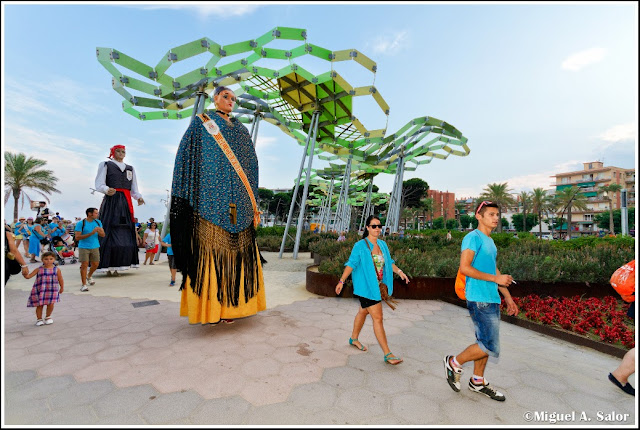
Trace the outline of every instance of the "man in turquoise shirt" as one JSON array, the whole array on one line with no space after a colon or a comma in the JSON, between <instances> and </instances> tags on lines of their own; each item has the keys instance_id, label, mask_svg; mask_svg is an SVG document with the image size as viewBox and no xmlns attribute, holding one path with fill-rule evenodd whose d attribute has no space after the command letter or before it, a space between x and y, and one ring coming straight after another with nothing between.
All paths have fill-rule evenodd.
<instances>
[{"instance_id":1,"label":"man in turquoise shirt","mask_svg":"<svg viewBox=\"0 0 640 430\"><path fill-rule=\"evenodd\" d=\"M98 267L100 259L100 255L99 251L100 247L98 236L104 237L105 233L101 222L98 218L99 212L97 208L87 208L86 213L87 217L83 220L76 223L75 232L75 239L78 243L79 257L81 264L80 268L82 285L80 291L84 292L89 291L87 284L92 285L95 283L92 278L93 274ZM87 269L91 263L90 272L87 275Z\"/></svg>"},{"instance_id":2,"label":"man in turquoise shirt","mask_svg":"<svg viewBox=\"0 0 640 430\"><path fill-rule=\"evenodd\" d=\"M177 267L175 262L170 233L169 233L161 240L161 246L167 247L167 254L168 260L171 276L171 280L169 286L175 286L175 282L177 270Z\"/></svg>"},{"instance_id":3,"label":"man in turquoise shirt","mask_svg":"<svg viewBox=\"0 0 640 430\"><path fill-rule=\"evenodd\" d=\"M461 248L460 272L466 276L465 294L470 315L474 325L477 342L469 346L461 353L456 356L448 355L444 357L444 364L447 381L454 391L460 392L460 378L463 371L462 366L465 362L474 361L474 373L469 382L469 390L480 393L498 401L505 401L505 396L491 386L484 378L484 372L489 356L498 357L500 349L499 341L500 301L499 291L504 296L508 314L517 315L518 308L511 297L507 286L514 282L511 275L501 274L496 265L497 249L489 234L499 223L499 208L497 204L489 201L483 201L476 207L475 216L478 221L478 228L464 237Z\"/></svg>"}]
</instances>

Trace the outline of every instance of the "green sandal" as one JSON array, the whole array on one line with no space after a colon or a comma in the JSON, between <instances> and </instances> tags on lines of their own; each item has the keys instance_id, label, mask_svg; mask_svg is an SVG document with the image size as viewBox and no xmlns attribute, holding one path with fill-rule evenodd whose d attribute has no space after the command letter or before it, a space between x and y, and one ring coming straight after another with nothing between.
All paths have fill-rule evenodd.
<instances>
[{"instance_id":1,"label":"green sandal","mask_svg":"<svg viewBox=\"0 0 640 430\"><path fill-rule=\"evenodd\" d=\"M353 342L359 342L357 338L355 339L353 339L349 338L349 344L357 348L362 351L367 351L366 347L360 343L361 345L361 347L357 347L359 346L353 344Z\"/></svg>"},{"instance_id":2,"label":"green sandal","mask_svg":"<svg viewBox=\"0 0 640 430\"><path fill-rule=\"evenodd\" d=\"M395 356L394 356L392 352L390 352L384 356L384 362L389 364L394 365L400 364L400 363L404 361L402 359ZM395 363L392 363L388 360L399 360L399 361Z\"/></svg>"}]
</instances>

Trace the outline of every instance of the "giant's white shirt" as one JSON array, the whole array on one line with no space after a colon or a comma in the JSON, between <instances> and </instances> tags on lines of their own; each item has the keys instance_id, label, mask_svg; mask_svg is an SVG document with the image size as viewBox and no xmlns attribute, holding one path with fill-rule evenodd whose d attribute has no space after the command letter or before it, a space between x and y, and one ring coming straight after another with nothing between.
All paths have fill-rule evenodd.
<instances>
[{"instance_id":1,"label":"giant's white shirt","mask_svg":"<svg viewBox=\"0 0 640 430\"><path fill-rule=\"evenodd\" d=\"M109 188L106 184L106 178L107 168L105 162L101 162L99 165L98 172L95 181L95 189L100 192L106 194ZM136 200L137 200L143 197L139 192L138 188L135 170L132 165L132 173L131 196ZM119 162L115 160L110 160L114 163L119 167L122 172L124 172L126 168L126 164L123 162Z\"/></svg>"}]
</instances>

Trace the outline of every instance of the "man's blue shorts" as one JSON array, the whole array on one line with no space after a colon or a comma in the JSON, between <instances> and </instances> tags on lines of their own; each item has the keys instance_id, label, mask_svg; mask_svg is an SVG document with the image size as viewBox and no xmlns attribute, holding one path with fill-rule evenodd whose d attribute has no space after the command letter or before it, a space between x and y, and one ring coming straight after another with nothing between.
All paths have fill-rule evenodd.
<instances>
[{"instance_id":1,"label":"man's blue shorts","mask_svg":"<svg viewBox=\"0 0 640 430\"><path fill-rule=\"evenodd\" d=\"M500 304L496 303L488 303L467 301L467 307L474 325L477 342L480 348L486 353L493 357L498 357L500 352L499 335L500 309Z\"/></svg>"}]
</instances>

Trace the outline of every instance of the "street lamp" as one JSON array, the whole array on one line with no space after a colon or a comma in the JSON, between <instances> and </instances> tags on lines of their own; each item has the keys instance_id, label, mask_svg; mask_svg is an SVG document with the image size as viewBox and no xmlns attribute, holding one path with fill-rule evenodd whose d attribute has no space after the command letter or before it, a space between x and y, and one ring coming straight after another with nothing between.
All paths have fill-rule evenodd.
<instances>
[{"instance_id":1,"label":"street lamp","mask_svg":"<svg viewBox=\"0 0 640 430\"><path fill-rule=\"evenodd\" d=\"M613 199L613 195L612 191L611 193L607 191L603 191L603 196L609 200L609 219L610 223L609 228L611 234L615 234L614 230L613 211L612 205Z\"/></svg>"}]
</instances>

